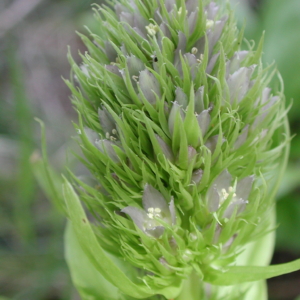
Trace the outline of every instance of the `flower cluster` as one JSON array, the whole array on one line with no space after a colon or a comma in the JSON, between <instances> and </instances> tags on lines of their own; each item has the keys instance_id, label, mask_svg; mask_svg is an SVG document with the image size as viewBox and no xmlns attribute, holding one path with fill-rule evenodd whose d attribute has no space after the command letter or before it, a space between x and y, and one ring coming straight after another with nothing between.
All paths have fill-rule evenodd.
<instances>
[{"instance_id":1,"label":"flower cluster","mask_svg":"<svg viewBox=\"0 0 300 300\"><path fill-rule=\"evenodd\" d=\"M157 299L161 297L181 299L219 299L217 289L209 292L205 283L221 284L211 275L219 272L230 277L229 267L235 264L238 255L248 243L255 241L273 229L271 218L276 181L284 167L283 156L288 137L286 126L286 114L281 91L273 92L267 87L274 72L263 68L260 61L262 48L261 42L255 51L246 41L247 50L241 50L243 35L237 31L231 12L217 1L199 0L146 0L123 0L110 7L99 7L95 9L98 31L91 34L91 39L81 36L89 51L82 56L83 62L79 67L69 55L75 79L67 83L73 93L73 102L79 113L78 133L80 146L86 159L82 160L98 184L88 185L74 177L74 183L80 198L94 218L93 231L101 248L126 264L126 273L133 287L119 279L114 281L103 267L98 268L107 280L119 289L124 297ZM74 224L79 242L90 258L94 247L82 241L80 230ZM73 223L82 218L69 212Z\"/></svg>"}]
</instances>

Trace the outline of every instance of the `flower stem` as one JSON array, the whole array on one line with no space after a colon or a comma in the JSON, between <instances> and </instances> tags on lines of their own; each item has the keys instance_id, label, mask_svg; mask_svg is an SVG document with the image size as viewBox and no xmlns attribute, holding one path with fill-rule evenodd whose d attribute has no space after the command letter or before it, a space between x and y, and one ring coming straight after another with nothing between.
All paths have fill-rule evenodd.
<instances>
[{"instance_id":1,"label":"flower stem","mask_svg":"<svg viewBox=\"0 0 300 300\"><path fill-rule=\"evenodd\" d=\"M180 294L173 300L187 300L185 299L194 300L198 300L202 299L203 294L202 283L199 277L196 273L197 272L192 272L188 279L184 282L183 288Z\"/></svg>"}]
</instances>

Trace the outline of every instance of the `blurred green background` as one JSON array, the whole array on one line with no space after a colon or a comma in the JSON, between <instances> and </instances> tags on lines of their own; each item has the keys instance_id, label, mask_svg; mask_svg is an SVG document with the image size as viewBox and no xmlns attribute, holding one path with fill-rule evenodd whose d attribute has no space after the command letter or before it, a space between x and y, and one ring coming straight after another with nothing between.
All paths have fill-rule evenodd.
<instances>
[{"instance_id":1,"label":"blurred green background","mask_svg":"<svg viewBox=\"0 0 300 300\"><path fill-rule=\"evenodd\" d=\"M52 165L60 172L67 159L66 150L73 147L70 137L74 133L70 120L77 119L69 100L69 92L61 77L69 78L70 69L66 57L67 45L71 46L74 57L79 61L78 49L84 53L85 49L74 30L85 32L84 24L93 27L91 4L102 1L85 0L0 0L0 243L0 300L78 300L79 298L72 286L63 255L63 233L65 220L49 202L39 187L35 179L31 165L39 160L40 138L40 128L34 117L42 119L46 125L49 156ZM284 80L287 103L293 105L289 113L292 134L296 134L292 141L290 162L279 192L277 209L278 221L276 251L272 263L286 262L300 257L300 134L300 0L231 0L236 9L240 27L246 19L246 38L257 42L265 29L264 63L269 64L275 60ZM279 300L293 300L300 296L300 272L269 280L269 289L270 299Z\"/></svg>"}]
</instances>

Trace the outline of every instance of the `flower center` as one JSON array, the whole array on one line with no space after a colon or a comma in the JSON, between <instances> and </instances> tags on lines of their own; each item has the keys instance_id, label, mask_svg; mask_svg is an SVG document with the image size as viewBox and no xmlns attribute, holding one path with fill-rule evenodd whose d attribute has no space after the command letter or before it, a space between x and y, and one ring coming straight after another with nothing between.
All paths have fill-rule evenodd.
<instances>
[{"instance_id":1,"label":"flower center","mask_svg":"<svg viewBox=\"0 0 300 300\"><path fill-rule=\"evenodd\" d=\"M151 207L150 209L149 207L147 211L149 212L147 214L150 219L154 219L155 217L158 218L162 218L161 211L161 210L162 209L158 208Z\"/></svg>"},{"instance_id":2,"label":"flower center","mask_svg":"<svg viewBox=\"0 0 300 300\"><path fill-rule=\"evenodd\" d=\"M231 193L233 197L236 197L236 193L234 193L234 190L232 186L230 186L227 191L225 188L221 189L222 202L226 200L229 196Z\"/></svg>"}]
</instances>

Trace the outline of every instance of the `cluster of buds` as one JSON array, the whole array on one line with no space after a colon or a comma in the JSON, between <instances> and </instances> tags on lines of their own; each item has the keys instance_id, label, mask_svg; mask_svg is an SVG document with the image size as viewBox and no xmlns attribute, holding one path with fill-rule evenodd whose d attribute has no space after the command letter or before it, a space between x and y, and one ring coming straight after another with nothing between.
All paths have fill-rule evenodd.
<instances>
[{"instance_id":1,"label":"cluster of buds","mask_svg":"<svg viewBox=\"0 0 300 300\"><path fill-rule=\"evenodd\" d=\"M96 184L88 185L73 175L75 193L69 182L65 184L66 210L76 234L76 238L95 269L103 276L102 280L110 286L110 292L101 293L101 283L98 291L88 292L89 281L81 285L75 281L84 299L139 299L227 299L218 286L263 279L270 275L250 277L237 276L234 268L239 256L248 246L273 231L273 198L286 160L287 144L289 139L282 91L273 92L267 87L273 75L269 67L264 69L261 63L262 43L255 49L246 42L247 50L241 50L243 35L238 32L231 12L220 1L196 0L122 0L108 7L95 8L98 31L91 34L92 39L81 36L88 49L79 67L69 55L75 79L67 83L73 93L73 102L79 113L78 140L84 156L81 160L89 170ZM242 299L247 290L240 288L227 295L229 299ZM91 217L89 221L78 200L84 203Z\"/></svg>"}]
</instances>

